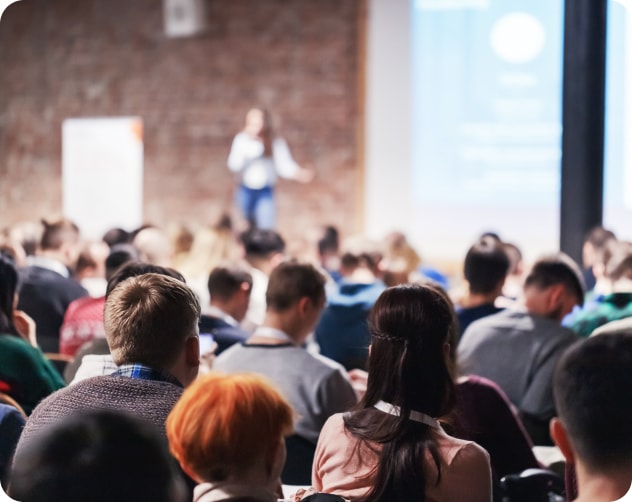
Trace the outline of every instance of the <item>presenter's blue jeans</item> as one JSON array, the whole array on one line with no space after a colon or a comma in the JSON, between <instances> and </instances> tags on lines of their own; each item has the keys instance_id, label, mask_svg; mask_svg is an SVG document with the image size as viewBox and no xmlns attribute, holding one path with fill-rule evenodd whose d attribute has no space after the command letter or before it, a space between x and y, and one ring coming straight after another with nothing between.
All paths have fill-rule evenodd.
<instances>
[{"instance_id":1,"label":"presenter's blue jeans","mask_svg":"<svg viewBox=\"0 0 632 502\"><path fill-rule=\"evenodd\" d=\"M259 189L253 189L240 185L237 191L236 198L236 202L245 217L252 225L262 229L274 229L276 222L276 210L274 198L274 188L270 186Z\"/></svg>"}]
</instances>

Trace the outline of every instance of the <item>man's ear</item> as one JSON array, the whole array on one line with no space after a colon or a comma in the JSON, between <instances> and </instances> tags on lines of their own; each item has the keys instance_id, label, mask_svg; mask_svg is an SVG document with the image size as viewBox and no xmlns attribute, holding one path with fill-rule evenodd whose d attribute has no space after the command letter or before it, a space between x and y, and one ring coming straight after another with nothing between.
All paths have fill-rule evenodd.
<instances>
[{"instance_id":1,"label":"man's ear","mask_svg":"<svg viewBox=\"0 0 632 502\"><path fill-rule=\"evenodd\" d=\"M574 459L575 455L571 445L566 431L561 421L556 417L551 420L550 425L550 435L566 459L567 463L571 464L574 463Z\"/></svg>"},{"instance_id":2,"label":"man's ear","mask_svg":"<svg viewBox=\"0 0 632 502\"><path fill-rule=\"evenodd\" d=\"M307 312L312 303L310 299L307 297L302 297L298 300L297 305L298 311L303 315Z\"/></svg>"},{"instance_id":3,"label":"man's ear","mask_svg":"<svg viewBox=\"0 0 632 502\"><path fill-rule=\"evenodd\" d=\"M199 366L200 362L200 353L199 336L191 336L186 339L185 344L185 358L187 365L191 367L195 367Z\"/></svg>"},{"instance_id":4,"label":"man's ear","mask_svg":"<svg viewBox=\"0 0 632 502\"><path fill-rule=\"evenodd\" d=\"M562 284L554 284L549 287L547 303L547 309L549 312L557 310L563 299L566 292L565 286Z\"/></svg>"}]
</instances>

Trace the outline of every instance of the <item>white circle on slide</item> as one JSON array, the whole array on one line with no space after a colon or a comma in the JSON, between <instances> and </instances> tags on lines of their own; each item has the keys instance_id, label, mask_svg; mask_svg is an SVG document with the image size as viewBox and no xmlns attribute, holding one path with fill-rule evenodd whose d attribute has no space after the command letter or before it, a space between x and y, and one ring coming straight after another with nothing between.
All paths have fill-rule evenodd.
<instances>
[{"instance_id":1,"label":"white circle on slide","mask_svg":"<svg viewBox=\"0 0 632 502\"><path fill-rule=\"evenodd\" d=\"M490 41L492 49L499 58L510 63L517 64L526 63L536 58L543 50L546 38L546 32L541 22L533 15L522 12L515 12L506 15L497 20L493 25L490 36Z\"/></svg>"}]
</instances>

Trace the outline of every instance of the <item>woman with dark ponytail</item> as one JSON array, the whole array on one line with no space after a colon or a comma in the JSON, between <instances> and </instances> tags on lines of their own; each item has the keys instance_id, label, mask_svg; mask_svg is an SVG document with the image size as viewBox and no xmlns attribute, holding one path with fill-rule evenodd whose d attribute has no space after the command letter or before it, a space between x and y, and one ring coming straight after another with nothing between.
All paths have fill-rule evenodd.
<instances>
[{"instance_id":1,"label":"woman with dark ponytail","mask_svg":"<svg viewBox=\"0 0 632 502\"><path fill-rule=\"evenodd\" d=\"M451 307L443 297L429 286L407 285L387 289L377 300L369 316L371 343L366 396L349 414L331 416L321 432L314 462L312 483L316 490L340 495L353 501L372 502L464 502L490 502L492 497L490 464L487 452L474 443L447 436L436 419L450 413L454 403L455 391L449 359L449 333L452 321Z\"/></svg>"},{"instance_id":2,"label":"woman with dark ponytail","mask_svg":"<svg viewBox=\"0 0 632 502\"><path fill-rule=\"evenodd\" d=\"M63 379L37 346L34 321L23 312L15 309L18 299L18 291L19 279L17 270L12 258L0 252L0 391L10 395L29 414L39 401L54 391L65 385Z\"/></svg>"}]
</instances>

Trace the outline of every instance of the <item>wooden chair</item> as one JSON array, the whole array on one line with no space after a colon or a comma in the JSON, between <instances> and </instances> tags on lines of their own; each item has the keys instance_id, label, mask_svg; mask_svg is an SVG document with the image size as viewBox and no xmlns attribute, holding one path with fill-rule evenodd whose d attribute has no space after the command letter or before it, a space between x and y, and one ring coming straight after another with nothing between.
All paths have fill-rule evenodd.
<instances>
[{"instance_id":1,"label":"wooden chair","mask_svg":"<svg viewBox=\"0 0 632 502\"><path fill-rule=\"evenodd\" d=\"M9 395L3 392L0 392L0 403L3 403L11 406L17 409L20 413L25 419L28 418L26 413L22 407L20 406L18 402Z\"/></svg>"},{"instance_id":2,"label":"wooden chair","mask_svg":"<svg viewBox=\"0 0 632 502\"><path fill-rule=\"evenodd\" d=\"M58 353L48 353L48 352L44 354L46 358L50 361L63 378L65 367L75 359L71 356L67 355Z\"/></svg>"}]
</instances>

